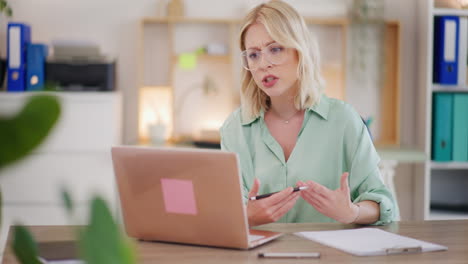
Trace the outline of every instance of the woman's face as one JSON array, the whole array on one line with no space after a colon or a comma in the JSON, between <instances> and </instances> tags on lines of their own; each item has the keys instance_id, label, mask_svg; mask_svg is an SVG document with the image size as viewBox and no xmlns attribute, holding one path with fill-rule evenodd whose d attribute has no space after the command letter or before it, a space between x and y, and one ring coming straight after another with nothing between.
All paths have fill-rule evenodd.
<instances>
[{"instance_id":1,"label":"woman's face","mask_svg":"<svg viewBox=\"0 0 468 264\"><path fill-rule=\"evenodd\" d=\"M288 96L294 96L296 92L298 80L297 74L298 58L297 52L292 48L287 49L278 44L271 38L263 24L259 23L255 23L250 26L246 32L244 41L246 50L251 51L245 55L248 56L247 60L252 59L257 59L258 54L259 56L254 68L250 70L256 84L263 91L270 97ZM273 54L278 54L278 52L282 53L280 63L275 64L275 59ZM267 58L271 54L270 61ZM262 52L251 52L256 50Z\"/></svg>"}]
</instances>

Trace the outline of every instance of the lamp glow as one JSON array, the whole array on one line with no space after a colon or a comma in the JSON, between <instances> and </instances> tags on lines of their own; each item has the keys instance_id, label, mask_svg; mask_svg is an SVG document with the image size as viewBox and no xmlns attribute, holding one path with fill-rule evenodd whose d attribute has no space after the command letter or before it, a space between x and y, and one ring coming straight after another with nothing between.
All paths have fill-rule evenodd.
<instances>
[{"instance_id":1,"label":"lamp glow","mask_svg":"<svg viewBox=\"0 0 468 264\"><path fill-rule=\"evenodd\" d=\"M150 125L163 125L167 128L165 132L164 139L167 140L172 130L172 94L169 87L144 87L140 89L139 100L140 102L138 131L139 137L141 141L148 141L150 137L149 132Z\"/></svg>"}]
</instances>

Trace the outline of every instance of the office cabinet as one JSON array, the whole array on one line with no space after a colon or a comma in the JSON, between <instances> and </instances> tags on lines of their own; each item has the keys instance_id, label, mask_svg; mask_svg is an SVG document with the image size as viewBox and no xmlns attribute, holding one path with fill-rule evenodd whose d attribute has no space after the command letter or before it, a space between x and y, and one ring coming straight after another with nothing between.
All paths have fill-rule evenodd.
<instances>
[{"instance_id":1,"label":"office cabinet","mask_svg":"<svg viewBox=\"0 0 468 264\"><path fill-rule=\"evenodd\" d=\"M468 214L466 210L440 212L433 209L442 207L456 209L461 209L468 204L468 199L464 193L458 193L460 189L454 187L462 187L465 191L468 186L468 161L453 161L453 149L457 151L455 156L459 155L457 150L464 146L455 145L460 141L453 142L452 138L460 136L460 123L454 126L454 119L466 118L466 113L460 113L458 109L464 109L463 103L457 107L453 107L454 97L468 93L468 87L466 83L466 54L468 48L466 42L468 31L466 27L462 30L458 29L458 33L449 37L445 35L436 34L436 19L442 17L455 17L461 20L468 18L468 12L463 9L456 9L436 8L433 0L419 0L418 5L419 50L418 57L419 64L418 83L418 113L417 136L418 146L424 149L427 156L432 158L416 169L417 176L415 183L417 200L415 206L418 219L463 218L468 218ZM440 38L447 37L445 44L450 43L457 46L464 41L458 41L457 34L460 39L465 39L464 45L460 45L455 59L461 61L458 77L461 81L463 77L465 81L448 84L434 77L435 71L440 70L440 64L434 65L442 58L434 58L441 55L434 51L440 44ZM462 140L460 144L465 144L466 140ZM460 53L462 58L458 58L459 51Z\"/></svg>"}]
</instances>

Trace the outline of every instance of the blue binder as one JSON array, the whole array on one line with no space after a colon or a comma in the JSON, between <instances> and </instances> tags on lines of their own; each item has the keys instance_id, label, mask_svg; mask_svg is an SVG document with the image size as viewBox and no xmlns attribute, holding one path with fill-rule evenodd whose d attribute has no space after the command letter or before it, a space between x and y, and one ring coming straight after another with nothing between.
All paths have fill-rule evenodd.
<instances>
[{"instance_id":1,"label":"blue binder","mask_svg":"<svg viewBox=\"0 0 468 264\"><path fill-rule=\"evenodd\" d=\"M26 87L26 66L27 50L27 46L31 41L31 33L30 28L28 25L21 23L8 23L7 39L7 91L24 91Z\"/></svg>"},{"instance_id":2,"label":"blue binder","mask_svg":"<svg viewBox=\"0 0 468 264\"><path fill-rule=\"evenodd\" d=\"M453 113L453 94L449 93L434 93L433 100L433 116L432 133L433 131L432 140L432 159L435 161L452 161L452 143Z\"/></svg>"},{"instance_id":3,"label":"blue binder","mask_svg":"<svg viewBox=\"0 0 468 264\"><path fill-rule=\"evenodd\" d=\"M43 90L45 77L45 61L48 54L47 46L43 44L29 44L27 50L27 70L26 87L28 91L32 91Z\"/></svg>"},{"instance_id":4,"label":"blue binder","mask_svg":"<svg viewBox=\"0 0 468 264\"><path fill-rule=\"evenodd\" d=\"M458 82L458 68L459 44L460 21L458 16L436 16L434 19L434 50L433 73L433 82L436 83L448 85L456 85Z\"/></svg>"}]
</instances>

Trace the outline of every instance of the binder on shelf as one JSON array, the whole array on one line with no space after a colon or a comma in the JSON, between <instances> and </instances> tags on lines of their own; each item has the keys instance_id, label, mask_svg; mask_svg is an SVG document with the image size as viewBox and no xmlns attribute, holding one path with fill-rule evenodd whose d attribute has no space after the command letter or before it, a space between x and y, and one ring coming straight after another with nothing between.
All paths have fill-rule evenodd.
<instances>
[{"instance_id":1,"label":"binder on shelf","mask_svg":"<svg viewBox=\"0 0 468 264\"><path fill-rule=\"evenodd\" d=\"M453 146L452 151L453 161L468 161L468 94L464 93L458 93L454 94L453 103Z\"/></svg>"},{"instance_id":2,"label":"binder on shelf","mask_svg":"<svg viewBox=\"0 0 468 264\"><path fill-rule=\"evenodd\" d=\"M459 49L458 58L458 72L457 85L466 89L467 85L467 70L468 48L468 17L459 17L459 40L458 45Z\"/></svg>"},{"instance_id":3,"label":"binder on shelf","mask_svg":"<svg viewBox=\"0 0 468 264\"><path fill-rule=\"evenodd\" d=\"M7 91L24 91L26 87L26 66L27 46L31 41L31 33L29 25L21 23L10 23L9 22L7 32Z\"/></svg>"},{"instance_id":4,"label":"binder on shelf","mask_svg":"<svg viewBox=\"0 0 468 264\"><path fill-rule=\"evenodd\" d=\"M434 22L434 50L433 73L434 78L432 82L447 85L456 85L458 82L458 77L459 31L460 19L456 16L436 16Z\"/></svg>"},{"instance_id":5,"label":"binder on shelf","mask_svg":"<svg viewBox=\"0 0 468 264\"><path fill-rule=\"evenodd\" d=\"M28 91L32 91L43 90L45 77L45 62L48 52L47 46L43 44L29 44L27 50L27 69L26 88Z\"/></svg>"},{"instance_id":6,"label":"binder on shelf","mask_svg":"<svg viewBox=\"0 0 468 264\"><path fill-rule=\"evenodd\" d=\"M433 121L432 128L433 132L432 137L432 159L435 161L452 161L452 148L453 108L453 93L434 93L433 100Z\"/></svg>"}]
</instances>

